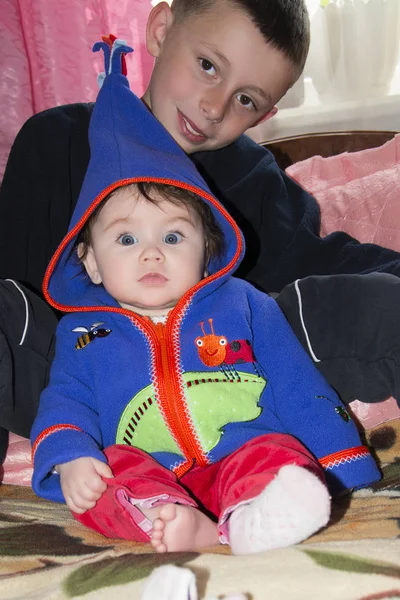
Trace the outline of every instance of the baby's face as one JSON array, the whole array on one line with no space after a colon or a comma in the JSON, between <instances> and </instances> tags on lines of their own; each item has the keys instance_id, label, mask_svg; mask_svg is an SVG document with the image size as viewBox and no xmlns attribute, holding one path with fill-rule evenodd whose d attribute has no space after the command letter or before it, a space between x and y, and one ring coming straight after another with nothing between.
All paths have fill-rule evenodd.
<instances>
[{"instance_id":1,"label":"baby's face","mask_svg":"<svg viewBox=\"0 0 400 600\"><path fill-rule=\"evenodd\" d=\"M163 199L157 204L151 202L128 189L124 187L108 200L92 227L91 234L92 242L84 262L86 270L93 283L102 284L121 306L137 313L150 316L168 314L185 292L201 280L204 276L205 264L205 249L204 232L200 217L183 205L176 205Z\"/></svg>"},{"instance_id":2,"label":"baby's face","mask_svg":"<svg viewBox=\"0 0 400 600\"><path fill-rule=\"evenodd\" d=\"M170 10L165 3L156 6L149 18L147 33L147 48L156 59L149 86L143 98L156 117L160 121L186 153L216 149L226 146L259 121L273 116L276 111L275 105L293 82L293 71L291 63L281 52L266 42L261 33L247 15L232 4L218 1L209 12L190 15L181 23L163 24Z\"/></svg>"}]
</instances>

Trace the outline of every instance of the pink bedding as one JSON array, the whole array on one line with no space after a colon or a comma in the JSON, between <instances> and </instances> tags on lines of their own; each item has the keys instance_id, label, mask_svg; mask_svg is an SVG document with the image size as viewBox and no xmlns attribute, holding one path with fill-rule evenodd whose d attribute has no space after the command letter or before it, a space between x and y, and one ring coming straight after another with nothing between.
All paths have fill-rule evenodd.
<instances>
[{"instance_id":1,"label":"pink bedding","mask_svg":"<svg viewBox=\"0 0 400 600\"><path fill-rule=\"evenodd\" d=\"M325 236L334 231L344 231L362 242L370 242L400 251L400 133L382 146L353 153L346 153L326 158L316 156L290 166L286 171L296 181L316 197L321 209L321 236Z\"/></svg>"}]
</instances>

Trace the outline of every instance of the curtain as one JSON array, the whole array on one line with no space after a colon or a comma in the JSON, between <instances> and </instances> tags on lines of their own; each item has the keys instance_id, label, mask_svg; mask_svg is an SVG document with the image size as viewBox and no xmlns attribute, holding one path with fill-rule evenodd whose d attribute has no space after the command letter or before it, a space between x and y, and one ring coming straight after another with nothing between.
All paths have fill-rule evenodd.
<instances>
[{"instance_id":1,"label":"curtain","mask_svg":"<svg viewBox=\"0 0 400 600\"><path fill-rule=\"evenodd\" d=\"M103 68L102 53L92 53L91 48L101 35L112 33L125 40L134 47L135 52L127 57L128 75L132 89L140 96L144 91L152 69L152 60L145 49L145 32L147 17L152 7L149 0L1 0L0 21L0 36L2 50L0 56L0 182L4 170L10 147L19 129L30 116L47 108L66 103L93 101L97 94L97 75Z\"/></svg>"},{"instance_id":2,"label":"curtain","mask_svg":"<svg viewBox=\"0 0 400 600\"><path fill-rule=\"evenodd\" d=\"M101 34L114 33L134 46L135 52L128 57L128 76L132 89L141 96L151 74L152 60L145 49L145 26L150 9L158 0L51 0L1 0L0 21L0 38L3 44L0 59L0 182L11 144L22 124L33 114L58 104L93 101L97 93L96 75L102 68L102 56L91 53L91 47ZM400 0L306 0L311 18L311 47L303 76L280 102L278 115L247 133L257 141L321 131L360 129L383 129L400 131L400 74L399 51L400 25Z\"/></svg>"},{"instance_id":3,"label":"curtain","mask_svg":"<svg viewBox=\"0 0 400 600\"><path fill-rule=\"evenodd\" d=\"M257 141L285 137L298 134L355 129L400 131L400 71L399 52L400 30L400 0L306 0L311 18L311 45L303 76L280 102L278 115L248 133Z\"/></svg>"}]
</instances>

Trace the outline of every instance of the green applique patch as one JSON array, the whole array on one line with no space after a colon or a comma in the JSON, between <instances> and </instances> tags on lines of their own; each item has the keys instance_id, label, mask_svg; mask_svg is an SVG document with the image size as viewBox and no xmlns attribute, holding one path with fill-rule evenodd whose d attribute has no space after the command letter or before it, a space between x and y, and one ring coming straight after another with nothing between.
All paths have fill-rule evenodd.
<instances>
[{"instance_id":1,"label":"green applique patch","mask_svg":"<svg viewBox=\"0 0 400 600\"><path fill-rule=\"evenodd\" d=\"M208 453L217 445L222 435L222 430L228 423L252 421L260 415L262 410L257 404L266 384L266 379L253 374L238 372L238 377L229 380L219 371L216 372L188 372L183 375L188 410L204 452ZM180 450L166 425L156 400L153 386L149 385L138 393L127 406L121 418L117 433L116 443L132 445L149 453L160 452L170 452L180 455Z\"/></svg>"}]
</instances>

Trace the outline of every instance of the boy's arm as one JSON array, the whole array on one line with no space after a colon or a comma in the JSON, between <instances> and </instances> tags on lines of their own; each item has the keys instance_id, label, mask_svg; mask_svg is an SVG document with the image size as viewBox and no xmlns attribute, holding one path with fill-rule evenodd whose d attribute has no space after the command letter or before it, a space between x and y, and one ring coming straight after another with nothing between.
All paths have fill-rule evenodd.
<instances>
[{"instance_id":1,"label":"boy's arm","mask_svg":"<svg viewBox=\"0 0 400 600\"><path fill-rule=\"evenodd\" d=\"M0 191L0 277L16 279L30 284L36 291L40 293L44 273L52 255L66 233L71 216L78 196L89 159L88 126L93 104L75 104L62 106L47 110L32 117L24 124L17 136L11 150Z\"/></svg>"},{"instance_id":2,"label":"boy's arm","mask_svg":"<svg viewBox=\"0 0 400 600\"><path fill-rule=\"evenodd\" d=\"M252 318L253 348L256 359L260 364L267 381L267 397L266 415L270 409L276 420L276 427L300 440L318 459L324 470L331 490L334 494L347 489L365 486L381 477L373 459L360 439L357 429L335 392L315 367L295 336L275 301L254 289L249 295Z\"/></svg>"},{"instance_id":3,"label":"boy's arm","mask_svg":"<svg viewBox=\"0 0 400 600\"><path fill-rule=\"evenodd\" d=\"M317 202L312 196L281 171L271 153L244 135L228 147L217 151L194 154L192 158L213 191L238 222L245 235L247 251L245 260L236 274L267 292L280 292L285 285L309 275L323 275L345 273L366 273L376 271L392 273L400 276L400 253L372 244L361 244L342 231L320 239L320 214Z\"/></svg>"},{"instance_id":4,"label":"boy's arm","mask_svg":"<svg viewBox=\"0 0 400 600\"><path fill-rule=\"evenodd\" d=\"M32 453L34 468L32 487L37 494L51 500L63 501L59 475L54 472L54 467L82 457L90 457L106 463L106 459L102 449L102 437L99 418L89 372L79 364L76 349L71 345L70 326L64 324L70 320L66 316L59 324L57 333L56 356L52 365L49 385L43 392L40 399L39 410L31 431Z\"/></svg>"}]
</instances>

